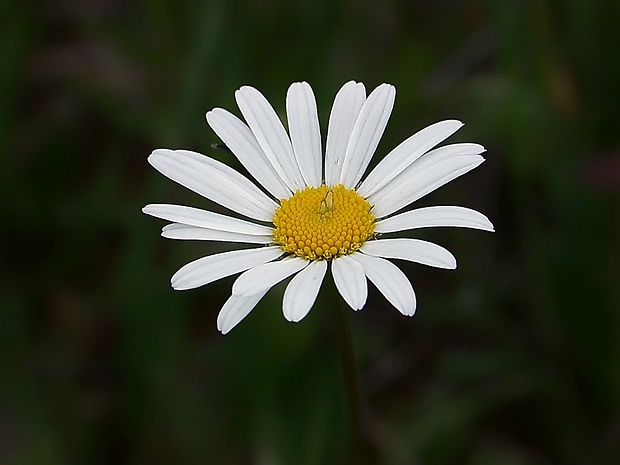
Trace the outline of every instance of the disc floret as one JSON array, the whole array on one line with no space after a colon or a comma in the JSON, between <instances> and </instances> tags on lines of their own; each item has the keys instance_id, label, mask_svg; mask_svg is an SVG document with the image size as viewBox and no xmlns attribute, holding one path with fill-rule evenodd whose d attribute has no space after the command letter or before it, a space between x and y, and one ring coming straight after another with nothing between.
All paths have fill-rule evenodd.
<instances>
[{"instance_id":1,"label":"disc floret","mask_svg":"<svg viewBox=\"0 0 620 465\"><path fill-rule=\"evenodd\" d=\"M373 236L375 219L371 211L371 204L354 190L340 184L336 186L309 187L298 191L290 198L281 200L280 205L276 210L273 221L274 227L274 242L282 247L286 252L308 260L330 259L357 251L365 241Z\"/></svg>"}]
</instances>

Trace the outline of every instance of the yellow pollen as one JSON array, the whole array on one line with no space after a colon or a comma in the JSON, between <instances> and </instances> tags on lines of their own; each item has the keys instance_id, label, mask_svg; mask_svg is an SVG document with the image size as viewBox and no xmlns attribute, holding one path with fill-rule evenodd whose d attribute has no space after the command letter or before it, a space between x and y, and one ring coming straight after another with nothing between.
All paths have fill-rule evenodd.
<instances>
[{"instance_id":1,"label":"yellow pollen","mask_svg":"<svg viewBox=\"0 0 620 465\"><path fill-rule=\"evenodd\" d=\"M281 200L281 206L277 208L273 220L274 228L274 242L282 247L287 252L308 260L328 259L352 253L358 250L364 242L373 236L375 219L371 212L371 204L355 191L340 184L333 187L309 187L297 192L290 198Z\"/></svg>"}]
</instances>

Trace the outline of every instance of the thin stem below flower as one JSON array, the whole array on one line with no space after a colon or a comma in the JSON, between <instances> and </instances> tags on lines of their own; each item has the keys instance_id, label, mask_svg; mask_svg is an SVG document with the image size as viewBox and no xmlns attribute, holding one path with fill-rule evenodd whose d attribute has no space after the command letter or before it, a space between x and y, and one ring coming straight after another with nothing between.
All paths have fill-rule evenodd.
<instances>
[{"instance_id":1,"label":"thin stem below flower","mask_svg":"<svg viewBox=\"0 0 620 465\"><path fill-rule=\"evenodd\" d=\"M340 299L336 299L336 312L338 339L338 343L345 385L349 413L351 422L355 430L359 431L360 419L360 401L358 377L352 338L347 312Z\"/></svg>"},{"instance_id":2,"label":"thin stem below flower","mask_svg":"<svg viewBox=\"0 0 620 465\"><path fill-rule=\"evenodd\" d=\"M330 304L334 311L337 344L341 362L347 407L351 429L351 437L349 457L349 463L353 463L357 465L366 463L366 458L364 453L365 445L363 440L361 403L357 369L351 331L348 316L348 308L339 295L333 283L331 287Z\"/></svg>"}]
</instances>

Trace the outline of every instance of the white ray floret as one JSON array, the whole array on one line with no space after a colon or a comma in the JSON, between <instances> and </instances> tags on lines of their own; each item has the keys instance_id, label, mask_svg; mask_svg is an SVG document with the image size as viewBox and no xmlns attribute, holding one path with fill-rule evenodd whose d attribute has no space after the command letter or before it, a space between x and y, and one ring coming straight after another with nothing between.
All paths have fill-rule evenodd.
<instances>
[{"instance_id":1,"label":"white ray floret","mask_svg":"<svg viewBox=\"0 0 620 465\"><path fill-rule=\"evenodd\" d=\"M357 191L365 197L370 196L394 178L429 150L450 136L463 126L462 122L455 120L446 120L434 124L423 129L404 141L387 155L373 170L365 179Z\"/></svg>"},{"instance_id":2,"label":"white ray floret","mask_svg":"<svg viewBox=\"0 0 620 465\"><path fill-rule=\"evenodd\" d=\"M416 297L412 285L401 270L395 265L389 261L382 258L359 253L351 257L362 265L364 272L368 278L394 307L398 309L404 316L411 316L415 313L416 305Z\"/></svg>"},{"instance_id":3,"label":"white ray floret","mask_svg":"<svg viewBox=\"0 0 620 465\"><path fill-rule=\"evenodd\" d=\"M296 275L289 283L285 291L283 299L283 314L288 321L297 322L304 318L310 310L316 299L327 269L327 261L313 261Z\"/></svg>"},{"instance_id":4,"label":"white ray floret","mask_svg":"<svg viewBox=\"0 0 620 465\"><path fill-rule=\"evenodd\" d=\"M468 208L455 206L432 206L409 211L378 221L375 230L378 233L386 233L431 227L456 227L478 229L493 232L494 228L492 224L486 216L479 212Z\"/></svg>"},{"instance_id":5,"label":"white ray floret","mask_svg":"<svg viewBox=\"0 0 620 465\"><path fill-rule=\"evenodd\" d=\"M383 194L387 194L392 193L401 189L403 185L412 184L412 177L416 176L424 178L432 178L435 172L441 170L450 159L455 163L459 163L459 159L467 155L479 155L485 151L484 147L478 144L466 143L460 143L443 146L430 151L417 158L401 171L392 177L384 176L381 187L376 188L368 197L375 200ZM369 179L377 170L381 175L382 167L378 165L370 174Z\"/></svg>"},{"instance_id":6,"label":"white ray floret","mask_svg":"<svg viewBox=\"0 0 620 465\"><path fill-rule=\"evenodd\" d=\"M246 317L270 289L286 279L290 279L284 291L282 309L285 319L294 322L302 320L314 305L328 269L340 295L353 310L363 309L368 297L368 279L402 315L411 316L416 312L416 295L409 279L391 260L403 260L445 269L456 269L456 259L448 250L432 242L409 238L378 238L381 234L432 227L458 227L495 231L492 224L483 213L460 206L435 206L400 212L415 201L483 163L484 146L473 143L459 143L436 147L464 125L458 120L440 121L417 132L388 153L364 179L364 175L379 144L394 106L396 89L388 84L381 84L367 96L364 84L351 81L345 84L336 95L329 118L324 158L322 154L321 132L314 92L307 82L293 82L286 95L286 115L288 132L275 110L258 90L248 86L242 87L234 94L244 121L226 110L217 107L206 114L208 124L258 184L224 163L204 155L186 150L156 149L148 161L164 175L189 189L247 219L180 205L152 204L143 208L143 213L172 222L162 228L162 236L172 239L254 244L252 248L239 249L205 256L182 266L170 279L175 290L192 289L238 273L230 296L217 316L217 328L225 335Z\"/></svg>"},{"instance_id":7,"label":"white ray floret","mask_svg":"<svg viewBox=\"0 0 620 465\"><path fill-rule=\"evenodd\" d=\"M281 248L272 245L271 247L250 249L234 250L204 257L189 263L177 271L171 278L171 283L174 289L179 290L186 290L202 286L217 280L246 270L276 259L283 254Z\"/></svg>"},{"instance_id":8,"label":"white ray floret","mask_svg":"<svg viewBox=\"0 0 620 465\"><path fill-rule=\"evenodd\" d=\"M265 295L267 291L266 291L247 297L231 295L220 311L217 318L217 328L225 335L242 320L243 320Z\"/></svg>"},{"instance_id":9,"label":"white ray floret","mask_svg":"<svg viewBox=\"0 0 620 465\"><path fill-rule=\"evenodd\" d=\"M233 295L249 296L263 291L269 289L281 281L305 268L311 262L298 258L285 258L284 260L266 263L253 267L239 276L233 285L232 291Z\"/></svg>"},{"instance_id":10,"label":"white ray floret","mask_svg":"<svg viewBox=\"0 0 620 465\"><path fill-rule=\"evenodd\" d=\"M248 217L259 220L269 221L278 205L250 181L239 173L221 162L191 151L159 149L154 151L148 159L152 166L166 176L193 191L221 205Z\"/></svg>"},{"instance_id":11,"label":"white ray floret","mask_svg":"<svg viewBox=\"0 0 620 465\"><path fill-rule=\"evenodd\" d=\"M304 181L294 155L290 139L275 111L262 94L257 90L248 86L242 86L235 94L238 106L264 152L280 176L292 191L305 188Z\"/></svg>"},{"instance_id":12,"label":"white ray floret","mask_svg":"<svg viewBox=\"0 0 620 465\"><path fill-rule=\"evenodd\" d=\"M270 244L273 240L271 235L257 235L210 229L178 223L173 223L162 227L162 237L171 239L184 240L218 241L227 242L235 242L255 244Z\"/></svg>"},{"instance_id":13,"label":"white ray floret","mask_svg":"<svg viewBox=\"0 0 620 465\"><path fill-rule=\"evenodd\" d=\"M340 177L340 182L346 186L351 188L355 187L363 175L382 136L392 111L395 97L395 88L387 84L382 84L373 91L363 105L353 128L347 147Z\"/></svg>"},{"instance_id":14,"label":"white ray floret","mask_svg":"<svg viewBox=\"0 0 620 465\"><path fill-rule=\"evenodd\" d=\"M191 226L252 235L272 235L272 229L268 227L236 218L208 211L186 206L163 204L151 204L144 207L142 211L146 214L162 219Z\"/></svg>"},{"instance_id":15,"label":"white ray floret","mask_svg":"<svg viewBox=\"0 0 620 465\"><path fill-rule=\"evenodd\" d=\"M348 145L353 129L363 105L366 100L366 93L364 85L353 81L348 81L336 95L329 120L326 148L325 161L325 181L328 186L339 184L344 160Z\"/></svg>"},{"instance_id":16,"label":"white ray floret","mask_svg":"<svg viewBox=\"0 0 620 465\"><path fill-rule=\"evenodd\" d=\"M414 173L407 179L394 180L381 189L377 193L370 197L370 201L375 205L374 213L378 218L382 218L403 208L456 178L475 168L484 162L484 158L478 155L467 155L456 158L445 159L422 170Z\"/></svg>"},{"instance_id":17,"label":"white ray floret","mask_svg":"<svg viewBox=\"0 0 620 465\"><path fill-rule=\"evenodd\" d=\"M366 277L362 265L349 256L345 255L332 261L332 275L337 289L347 304L354 310L359 310L365 305L368 293Z\"/></svg>"},{"instance_id":18,"label":"white ray floret","mask_svg":"<svg viewBox=\"0 0 620 465\"><path fill-rule=\"evenodd\" d=\"M293 83L288 91L286 103L289 129L294 153L303 178L306 185L315 186L322 184L322 161L320 129L315 98L312 90L307 82Z\"/></svg>"},{"instance_id":19,"label":"white ray floret","mask_svg":"<svg viewBox=\"0 0 620 465\"><path fill-rule=\"evenodd\" d=\"M240 162L257 181L270 193L277 199L288 197L293 193L282 180L274 167L269 161L249 127L238 118L226 110L219 108L215 108L206 114L207 121L213 130L233 153Z\"/></svg>"},{"instance_id":20,"label":"white ray floret","mask_svg":"<svg viewBox=\"0 0 620 465\"><path fill-rule=\"evenodd\" d=\"M406 238L395 238L393 239L382 239L366 242L360 250L366 254L384 258L401 259L439 268L452 269L456 269L456 259L448 250L436 244L422 240Z\"/></svg>"}]
</instances>

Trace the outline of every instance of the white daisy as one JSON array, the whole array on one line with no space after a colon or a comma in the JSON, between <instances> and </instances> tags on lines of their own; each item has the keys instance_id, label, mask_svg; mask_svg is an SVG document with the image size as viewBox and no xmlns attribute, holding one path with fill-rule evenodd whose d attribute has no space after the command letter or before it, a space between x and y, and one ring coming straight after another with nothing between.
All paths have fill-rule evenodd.
<instances>
[{"instance_id":1,"label":"white daisy","mask_svg":"<svg viewBox=\"0 0 620 465\"><path fill-rule=\"evenodd\" d=\"M312 89L306 82L292 83L285 98L289 134L271 105L258 90L244 85L234 95L246 123L224 109L216 108L206 114L207 122L261 187L224 163L193 151L156 149L147 160L162 174L191 190L253 221L180 205L152 204L143 208L144 213L173 222L163 228L162 236L169 238L248 243L258 246L205 256L184 266L171 278L172 288L179 290L195 288L234 274L242 273L233 284L232 294L218 314L217 327L226 334L251 311L271 287L293 275L283 294L283 312L286 320L299 322L313 306L328 267L339 292L352 309L359 310L366 304L368 278L395 308L408 317L416 310L416 298L412 285L400 269L387 259L400 259L446 269L456 269L455 257L441 246L423 240L407 238L380 238L381 234L435 226L462 227L493 231L493 225L483 214L470 209L454 206L434 206L397 213L420 198L481 164L484 147L471 143L459 143L432 149L464 125L456 120L441 121L414 134L395 148L361 181L392 112L396 88L388 84L379 85L368 97L363 84L350 81L336 95L329 121L324 162L316 103Z\"/></svg>"}]
</instances>

